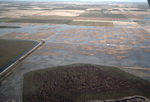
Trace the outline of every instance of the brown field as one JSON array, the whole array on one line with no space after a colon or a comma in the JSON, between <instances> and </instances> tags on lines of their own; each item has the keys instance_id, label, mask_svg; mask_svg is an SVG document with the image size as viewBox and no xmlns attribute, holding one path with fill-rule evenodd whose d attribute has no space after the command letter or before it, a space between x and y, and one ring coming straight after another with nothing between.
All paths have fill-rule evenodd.
<instances>
[{"instance_id":1,"label":"brown field","mask_svg":"<svg viewBox=\"0 0 150 102\"><path fill-rule=\"evenodd\" d=\"M0 49L1 49L0 52L0 68L1 72L5 69L4 67L9 64L13 62L17 58L22 55L27 51L32 48L32 47L36 45L37 42L33 41L25 41L9 40L0 40L0 46L1 44Z\"/></svg>"},{"instance_id":2,"label":"brown field","mask_svg":"<svg viewBox=\"0 0 150 102\"><path fill-rule=\"evenodd\" d=\"M143 80L132 75L122 71L116 68L111 67L81 64L77 64L75 65L71 65L52 68L30 72L25 74L24 78L23 87L23 101L26 102L34 102L38 101L43 102L47 101L58 102L84 102L90 100L104 100L108 98L111 99L117 99L123 97L138 95L147 96L149 99L150 86L150 82Z\"/></svg>"}]
</instances>

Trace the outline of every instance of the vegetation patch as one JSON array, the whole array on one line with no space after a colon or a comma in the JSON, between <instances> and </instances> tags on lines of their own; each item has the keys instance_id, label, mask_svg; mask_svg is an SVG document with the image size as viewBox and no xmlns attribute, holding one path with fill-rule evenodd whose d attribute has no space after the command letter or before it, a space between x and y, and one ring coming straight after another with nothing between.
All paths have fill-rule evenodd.
<instances>
[{"instance_id":1,"label":"vegetation patch","mask_svg":"<svg viewBox=\"0 0 150 102\"><path fill-rule=\"evenodd\" d=\"M82 26L93 26L106 27L114 27L113 23L111 22L94 22L80 21L73 21L69 23L69 25L73 25Z\"/></svg>"},{"instance_id":2,"label":"vegetation patch","mask_svg":"<svg viewBox=\"0 0 150 102\"><path fill-rule=\"evenodd\" d=\"M86 11L86 13L102 13L104 11L100 10L88 10L90 11Z\"/></svg>"},{"instance_id":3,"label":"vegetation patch","mask_svg":"<svg viewBox=\"0 0 150 102\"><path fill-rule=\"evenodd\" d=\"M75 17L61 16L31 16L27 17L24 17L16 19L14 19L7 22L20 23L43 23L58 24L67 24L71 22Z\"/></svg>"},{"instance_id":4,"label":"vegetation patch","mask_svg":"<svg viewBox=\"0 0 150 102\"><path fill-rule=\"evenodd\" d=\"M134 76L117 68L113 67L103 66L98 65L80 64L74 64L72 65L62 66L44 69L29 72L24 75L23 82L23 102L85 102L89 100L96 100L113 99L117 99L136 95L143 96L150 98L150 82Z\"/></svg>"},{"instance_id":5,"label":"vegetation patch","mask_svg":"<svg viewBox=\"0 0 150 102\"><path fill-rule=\"evenodd\" d=\"M10 21L14 19L11 18L0 18L0 23Z\"/></svg>"},{"instance_id":6,"label":"vegetation patch","mask_svg":"<svg viewBox=\"0 0 150 102\"><path fill-rule=\"evenodd\" d=\"M16 19L8 22L22 23L44 23L57 24L67 24L71 22L73 20L65 20L51 19L33 19L19 18L21 19Z\"/></svg>"},{"instance_id":7,"label":"vegetation patch","mask_svg":"<svg viewBox=\"0 0 150 102\"><path fill-rule=\"evenodd\" d=\"M35 19L46 20L44 19L49 20L72 20L76 17L64 16L31 16L27 17L22 17L22 19Z\"/></svg>"},{"instance_id":8,"label":"vegetation patch","mask_svg":"<svg viewBox=\"0 0 150 102\"><path fill-rule=\"evenodd\" d=\"M111 14L105 13L107 14L103 13L105 14L99 13L84 13L80 14L80 17L100 17L113 18L126 18L124 15L120 14Z\"/></svg>"},{"instance_id":9,"label":"vegetation patch","mask_svg":"<svg viewBox=\"0 0 150 102\"><path fill-rule=\"evenodd\" d=\"M118 9L112 9L112 11L121 11Z\"/></svg>"},{"instance_id":10,"label":"vegetation patch","mask_svg":"<svg viewBox=\"0 0 150 102\"><path fill-rule=\"evenodd\" d=\"M1 72L14 62L19 58L22 56L34 47L38 42L34 41L28 41L12 40L5 40L1 39L0 42L0 72Z\"/></svg>"},{"instance_id":11,"label":"vegetation patch","mask_svg":"<svg viewBox=\"0 0 150 102\"><path fill-rule=\"evenodd\" d=\"M143 12L147 12L147 10L131 10L129 11L134 11Z\"/></svg>"},{"instance_id":12,"label":"vegetation patch","mask_svg":"<svg viewBox=\"0 0 150 102\"><path fill-rule=\"evenodd\" d=\"M10 9L0 9L0 11L10 11Z\"/></svg>"},{"instance_id":13,"label":"vegetation patch","mask_svg":"<svg viewBox=\"0 0 150 102\"><path fill-rule=\"evenodd\" d=\"M0 26L0 29L9 28L22 28L19 26Z\"/></svg>"},{"instance_id":14,"label":"vegetation patch","mask_svg":"<svg viewBox=\"0 0 150 102\"><path fill-rule=\"evenodd\" d=\"M107 13L111 14L111 12L106 9L102 9L100 10L91 10L84 12L87 13L95 13L98 14L96 13L101 14L107 14Z\"/></svg>"},{"instance_id":15,"label":"vegetation patch","mask_svg":"<svg viewBox=\"0 0 150 102\"><path fill-rule=\"evenodd\" d=\"M53 10L86 10L88 8L84 7L80 7L76 6L75 7L71 6L73 7L69 7L57 8L53 8Z\"/></svg>"}]
</instances>

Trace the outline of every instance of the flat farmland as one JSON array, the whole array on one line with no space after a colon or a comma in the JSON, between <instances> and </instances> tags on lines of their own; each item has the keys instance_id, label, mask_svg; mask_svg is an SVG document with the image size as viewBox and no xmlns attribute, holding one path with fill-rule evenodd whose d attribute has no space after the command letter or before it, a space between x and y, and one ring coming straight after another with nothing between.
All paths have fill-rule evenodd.
<instances>
[{"instance_id":1,"label":"flat farmland","mask_svg":"<svg viewBox=\"0 0 150 102\"><path fill-rule=\"evenodd\" d=\"M73 20L65 20L61 19L63 20L54 19L50 20L44 19L26 19L20 18L22 19L17 19L9 21L9 22L16 23L43 23L56 24L67 24L71 22Z\"/></svg>"},{"instance_id":2,"label":"flat farmland","mask_svg":"<svg viewBox=\"0 0 150 102\"><path fill-rule=\"evenodd\" d=\"M111 22L95 22L81 21L73 21L69 23L69 25L73 25L84 26L95 26L108 27L113 27L113 23Z\"/></svg>"},{"instance_id":3,"label":"flat farmland","mask_svg":"<svg viewBox=\"0 0 150 102\"><path fill-rule=\"evenodd\" d=\"M18 22L23 23L42 23L57 24L67 24L71 22L75 17L65 16L32 16L28 17L24 17L17 19L13 19L7 22L18 23L16 22L20 23Z\"/></svg>"},{"instance_id":4,"label":"flat farmland","mask_svg":"<svg viewBox=\"0 0 150 102\"><path fill-rule=\"evenodd\" d=\"M0 29L7 28L20 28L22 27L16 26L0 26Z\"/></svg>"},{"instance_id":5,"label":"flat farmland","mask_svg":"<svg viewBox=\"0 0 150 102\"><path fill-rule=\"evenodd\" d=\"M120 102L130 100L150 101L149 100L150 62L150 19L149 21L150 9L146 3L137 3L133 4L127 3L102 3L64 2L29 2L24 3L22 2L7 3L0 3L0 24L1 27L0 32L0 39L23 40L36 40L45 42L42 47L22 62L8 78L0 84L0 101L5 102L10 101L17 102L25 100L28 95L31 100L35 101L38 99L42 100L47 99L56 100L59 102L71 102L76 98L78 102L87 101L87 102L104 101L112 100L113 101L119 100ZM108 66L113 70L114 67L124 73L118 74L115 71L103 71L109 67L105 67ZM16 49L10 49L8 53L15 52ZM37 93L31 94L35 87ZM81 63L79 67L74 67L77 63ZM23 44L28 47L33 45L32 44ZM49 73L55 73L51 78ZM22 45L19 49L25 49L22 44ZM68 86L71 89L67 92ZM132 81L130 75L134 77ZM7 12L3 10L7 8ZM7 50L5 45L5 49L1 51ZM71 67L66 66L71 64ZM41 93L38 92L38 87ZM6 44L0 44L3 46ZM123 76L125 72L127 74ZM141 82L138 80L144 80ZM101 98L98 98L100 94ZM104 67L99 69L99 67ZM103 93L108 93L107 95ZM99 89L99 92L96 90ZM12 28L17 27L19 28Z\"/></svg>"},{"instance_id":6,"label":"flat farmland","mask_svg":"<svg viewBox=\"0 0 150 102\"><path fill-rule=\"evenodd\" d=\"M12 18L2 18L1 17L0 22L5 22L13 20Z\"/></svg>"},{"instance_id":7,"label":"flat farmland","mask_svg":"<svg viewBox=\"0 0 150 102\"><path fill-rule=\"evenodd\" d=\"M83 20L96 21L128 21L126 22L130 21L126 18L110 18L96 17L76 17L75 20Z\"/></svg>"},{"instance_id":8,"label":"flat farmland","mask_svg":"<svg viewBox=\"0 0 150 102\"><path fill-rule=\"evenodd\" d=\"M126 18L124 15L120 14L107 14L93 13L84 13L79 16L81 17L100 17L113 18Z\"/></svg>"},{"instance_id":9,"label":"flat farmland","mask_svg":"<svg viewBox=\"0 0 150 102\"><path fill-rule=\"evenodd\" d=\"M9 40L4 40L0 39L0 50L1 48L0 53L0 72L4 72L2 71L4 70L10 65L14 63L12 62L15 62L18 58L22 56L34 47L37 43L38 42L32 41L25 41Z\"/></svg>"},{"instance_id":10,"label":"flat farmland","mask_svg":"<svg viewBox=\"0 0 150 102\"><path fill-rule=\"evenodd\" d=\"M23 90L23 100L24 102L43 101L52 101L71 102L85 102L85 101L97 99L98 100L103 100L109 98L115 99L124 97L136 95L137 94L142 96L143 95L149 97L150 82L140 79L132 75L122 71L117 68L105 66L92 65L86 64L75 64L71 65L65 66L60 66L52 68L46 68L48 69L34 71L27 73L24 75ZM143 83L147 83L148 84L143 84Z\"/></svg>"},{"instance_id":11,"label":"flat farmland","mask_svg":"<svg viewBox=\"0 0 150 102\"><path fill-rule=\"evenodd\" d=\"M53 10L61 10L59 9L64 10L86 10L88 8L85 7L73 6L69 7L65 7L61 8L53 8Z\"/></svg>"}]
</instances>

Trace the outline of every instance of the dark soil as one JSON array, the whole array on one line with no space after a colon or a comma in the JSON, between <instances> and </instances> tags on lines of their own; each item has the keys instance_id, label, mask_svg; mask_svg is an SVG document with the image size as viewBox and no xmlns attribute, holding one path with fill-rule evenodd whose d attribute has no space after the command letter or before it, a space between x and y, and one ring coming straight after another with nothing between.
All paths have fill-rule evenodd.
<instances>
[{"instance_id":1,"label":"dark soil","mask_svg":"<svg viewBox=\"0 0 150 102\"><path fill-rule=\"evenodd\" d=\"M112 67L106 67L100 66L100 67L92 65L74 65L72 66L63 67L57 68L52 68L46 69L44 72L43 70L31 72L25 75L24 82L24 89L23 98L24 102L47 102L45 101L54 102L82 102L86 100L93 99L100 99L115 98L119 98L128 96L133 95L146 95L150 94L150 83L146 84L145 83L147 81L138 78L120 70ZM29 90L28 92L26 91Z\"/></svg>"},{"instance_id":2,"label":"dark soil","mask_svg":"<svg viewBox=\"0 0 150 102\"><path fill-rule=\"evenodd\" d=\"M15 62L16 60L22 56L29 50L37 44L37 42L35 41L26 41L22 40L24 41L20 40L8 40L0 39L0 72L1 72L11 64Z\"/></svg>"},{"instance_id":3,"label":"dark soil","mask_svg":"<svg viewBox=\"0 0 150 102\"><path fill-rule=\"evenodd\" d=\"M22 28L19 26L0 26L0 29L9 28Z\"/></svg>"}]
</instances>

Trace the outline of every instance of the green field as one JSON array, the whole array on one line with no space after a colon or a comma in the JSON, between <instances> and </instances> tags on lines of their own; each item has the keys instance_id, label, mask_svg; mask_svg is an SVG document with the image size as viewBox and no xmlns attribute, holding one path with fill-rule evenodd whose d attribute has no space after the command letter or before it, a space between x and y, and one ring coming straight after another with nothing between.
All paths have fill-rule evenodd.
<instances>
[{"instance_id":1,"label":"green field","mask_svg":"<svg viewBox=\"0 0 150 102\"><path fill-rule=\"evenodd\" d=\"M73 7L69 7L57 8L53 8L53 10L86 10L87 8L86 7L82 7L74 6L75 7L71 6Z\"/></svg>"},{"instance_id":2,"label":"green field","mask_svg":"<svg viewBox=\"0 0 150 102\"><path fill-rule=\"evenodd\" d=\"M71 22L73 20L48 20L44 19L46 20L38 19L24 19L20 18L22 19L16 19L9 22L22 23L44 23L57 24L67 24Z\"/></svg>"},{"instance_id":3,"label":"green field","mask_svg":"<svg viewBox=\"0 0 150 102\"><path fill-rule=\"evenodd\" d=\"M10 21L14 19L11 18L0 18L0 23Z\"/></svg>"},{"instance_id":4,"label":"green field","mask_svg":"<svg viewBox=\"0 0 150 102\"><path fill-rule=\"evenodd\" d=\"M6 12L10 10L11 9L0 9L0 11L6 11Z\"/></svg>"},{"instance_id":5,"label":"green field","mask_svg":"<svg viewBox=\"0 0 150 102\"><path fill-rule=\"evenodd\" d=\"M90 10L86 11L86 13L102 13L104 11L102 10Z\"/></svg>"},{"instance_id":6,"label":"green field","mask_svg":"<svg viewBox=\"0 0 150 102\"><path fill-rule=\"evenodd\" d=\"M54 16L32 16L28 17L24 17L17 19L15 19L7 22L19 23L17 22L22 23L43 23L58 24L67 24L71 22L74 18L75 17L68 17Z\"/></svg>"},{"instance_id":7,"label":"green field","mask_svg":"<svg viewBox=\"0 0 150 102\"><path fill-rule=\"evenodd\" d=\"M73 25L82 26L93 26L106 27L114 27L113 23L111 22L94 22L80 21L73 21L69 23L69 25Z\"/></svg>"},{"instance_id":8,"label":"green field","mask_svg":"<svg viewBox=\"0 0 150 102\"><path fill-rule=\"evenodd\" d=\"M118 9L112 9L112 11L121 11Z\"/></svg>"},{"instance_id":9,"label":"green field","mask_svg":"<svg viewBox=\"0 0 150 102\"><path fill-rule=\"evenodd\" d=\"M79 15L79 17L96 17L109 18L126 18L124 15L120 14L112 14L109 10L105 9L100 9L102 10L89 10ZM116 11L120 9L112 9Z\"/></svg>"},{"instance_id":10,"label":"green field","mask_svg":"<svg viewBox=\"0 0 150 102\"><path fill-rule=\"evenodd\" d=\"M84 13L80 14L80 17L97 17L110 18L126 18L124 15L120 14L107 14L99 13L95 13L91 12L93 13Z\"/></svg>"},{"instance_id":11,"label":"green field","mask_svg":"<svg viewBox=\"0 0 150 102\"><path fill-rule=\"evenodd\" d=\"M32 19L45 20L72 20L76 17L64 16L29 16L25 17L21 17L20 19L31 19L32 21Z\"/></svg>"},{"instance_id":12,"label":"green field","mask_svg":"<svg viewBox=\"0 0 150 102\"><path fill-rule=\"evenodd\" d=\"M143 96L150 98L150 82L137 77L123 71L117 68L113 67L85 64L74 64L72 65L62 66L44 69L29 72L24 75L23 82L23 91L22 95L23 99L23 102L35 102L33 101L40 102L85 102L89 100L96 100L113 99L117 99L125 97L134 96L136 95Z\"/></svg>"},{"instance_id":13,"label":"green field","mask_svg":"<svg viewBox=\"0 0 150 102\"><path fill-rule=\"evenodd\" d=\"M149 12L146 10L131 10L129 11L133 11L144 12Z\"/></svg>"},{"instance_id":14,"label":"green field","mask_svg":"<svg viewBox=\"0 0 150 102\"><path fill-rule=\"evenodd\" d=\"M0 29L7 28L22 28L19 26L0 26Z\"/></svg>"},{"instance_id":15,"label":"green field","mask_svg":"<svg viewBox=\"0 0 150 102\"><path fill-rule=\"evenodd\" d=\"M0 39L0 70L3 71L4 69L3 70L4 66L5 66L10 63L18 57L20 56L28 50L30 49L38 43L35 41L29 41L13 40L6 40Z\"/></svg>"}]
</instances>

